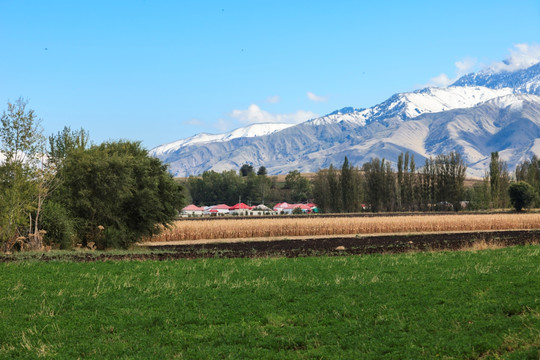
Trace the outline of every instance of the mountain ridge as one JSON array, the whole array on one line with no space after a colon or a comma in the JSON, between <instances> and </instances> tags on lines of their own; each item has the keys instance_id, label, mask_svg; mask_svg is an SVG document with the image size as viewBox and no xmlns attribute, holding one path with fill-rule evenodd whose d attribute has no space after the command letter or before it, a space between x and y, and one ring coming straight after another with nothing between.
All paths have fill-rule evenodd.
<instances>
[{"instance_id":1,"label":"mountain ridge","mask_svg":"<svg viewBox=\"0 0 540 360\"><path fill-rule=\"evenodd\" d=\"M197 175L207 170L219 171L239 168L244 162L256 166L265 166L270 174L281 174L296 169L307 172L313 172L326 167L331 163L339 164L346 155L354 165L360 165L373 157L384 157L393 162L401 151L408 151L415 155L418 165L424 158L455 150L461 152L469 167L469 175L482 176L491 151L499 151L502 159L508 161L511 170L517 163L534 154L540 155L540 83L540 62L528 68L509 72L483 72L465 75L447 88L425 88L411 92L395 94L381 103L366 109L346 107L296 125L291 124L265 133L245 132L248 136L243 136L244 128L234 130L235 136L207 135L208 141L192 141L193 137L152 149L151 154L169 164L172 173L177 176ZM509 84L514 87L503 86Z\"/></svg>"}]
</instances>

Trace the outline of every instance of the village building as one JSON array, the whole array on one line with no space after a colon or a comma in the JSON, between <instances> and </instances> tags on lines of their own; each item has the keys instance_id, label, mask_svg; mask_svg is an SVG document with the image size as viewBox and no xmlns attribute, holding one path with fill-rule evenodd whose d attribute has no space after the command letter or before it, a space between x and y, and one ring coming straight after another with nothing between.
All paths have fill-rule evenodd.
<instances>
[{"instance_id":1,"label":"village building","mask_svg":"<svg viewBox=\"0 0 540 360\"><path fill-rule=\"evenodd\" d=\"M275 215L278 213L264 204L259 204L252 209L253 215Z\"/></svg>"},{"instance_id":2,"label":"village building","mask_svg":"<svg viewBox=\"0 0 540 360\"><path fill-rule=\"evenodd\" d=\"M205 209L201 207L199 207L193 204L190 204L182 209L181 214L184 216L202 216L204 212Z\"/></svg>"},{"instance_id":3,"label":"village building","mask_svg":"<svg viewBox=\"0 0 540 360\"><path fill-rule=\"evenodd\" d=\"M250 215L250 211L254 208L243 203L239 203L232 206L229 209L229 213L232 215L241 215L245 216Z\"/></svg>"},{"instance_id":4,"label":"village building","mask_svg":"<svg viewBox=\"0 0 540 360\"><path fill-rule=\"evenodd\" d=\"M230 206L229 206L225 204L218 204L220 205L215 205L206 207L204 210L204 214L207 215L222 215L229 214L230 210Z\"/></svg>"},{"instance_id":5,"label":"village building","mask_svg":"<svg viewBox=\"0 0 540 360\"><path fill-rule=\"evenodd\" d=\"M279 203L274 206L274 210L279 214L292 214L294 210L295 209L299 207L303 214L304 213L309 213L318 212L318 210L317 205L312 203L306 204L289 204L285 202L281 203Z\"/></svg>"}]
</instances>

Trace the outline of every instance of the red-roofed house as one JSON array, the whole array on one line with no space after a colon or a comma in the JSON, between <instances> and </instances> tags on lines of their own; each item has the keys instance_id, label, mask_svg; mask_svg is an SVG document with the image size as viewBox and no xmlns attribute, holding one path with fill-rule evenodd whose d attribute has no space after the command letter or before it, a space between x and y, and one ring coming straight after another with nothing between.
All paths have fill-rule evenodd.
<instances>
[{"instance_id":1,"label":"red-roofed house","mask_svg":"<svg viewBox=\"0 0 540 360\"><path fill-rule=\"evenodd\" d=\"M285 202L284 203L280 203L275 206L273 209L279 213L290 214L292 214L294 209L296 208L300 208L301 209L303 213L312 213L313 209L311 205L316 205L314 204L289 204Z\"/></svg>"},{"instance_id":2,"label":"red-roofed house","mask_svg":"<svg viewBox=\"0 0 540 360\"><path fill-rule=\"evenodd\" d=\"M199 216L203 215L204 209L205 208L199 207L195 206L197 205L191 204L182 209L181 213L183 214L181 215L190 215Z\"/></svg>"},{"instance_id":3,"label":"red-roofed house","mask_svg":"<svg viewBox=\"0 0 540 360\"><path fill-rule=\"evenodd\" d=\"M289 204L285 202L284 202L276 204L273 208L274 210L275 211L279 213L280 213L286 209L288 208Z\"/></svg>"},{"instance_id":4,"label":"red-roofed house","mask_svg":"<svg viewBox=\"0 0 540 360\"><path fill-rule=\"evenodd\" d=\"M205 214L229 214L229 210L230 208L228 205L224 204L218 204L220 205L215 205L205 208Z\"/></svg>"},{"instance_id":5,"label":"red-roofed house","mask_svg":"<svg viewBox=\"0 0 540 360\"><path fill-rule=\"evenodd\" d=\"M249 215L249 212L252 208L254 208L249 206L244 203L239 203L229 208L229 210L230 214L235 215L233 214L244 215Z\"/></svg>"}]
</instances>

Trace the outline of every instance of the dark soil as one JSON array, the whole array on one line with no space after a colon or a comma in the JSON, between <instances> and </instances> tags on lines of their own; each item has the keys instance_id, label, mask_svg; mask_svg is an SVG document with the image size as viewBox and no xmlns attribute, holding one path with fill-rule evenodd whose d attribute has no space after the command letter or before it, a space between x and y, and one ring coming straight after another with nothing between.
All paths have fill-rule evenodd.
<instances>
[{"instance_id":1,"label":"dark soil","mask_svg":"<svg viewBox=\"0 0 540 360\"><path fill-rule=\"evenodd\" d=\"M43 254L26 257L10 255L0 256L0 262L9 262L30 259L40 261L77 261L81 262L102 261L137 260L164 260L206 258L235 258L282 257L331 256L385 253L398 253L414 251L437 250L455 250L470 246L476 242L484 240L488 243L497 243L505 246L522 245L533 242L537 242L540 238L540 230L522 230L518 231L504 231L482 232L427 234L365 236L340 238L262 241L251 241L228 243L215 243L191 245L161 245L149 246L150 252L118 254L85 252L56 255Z\"/></svg>"}]
</instances>

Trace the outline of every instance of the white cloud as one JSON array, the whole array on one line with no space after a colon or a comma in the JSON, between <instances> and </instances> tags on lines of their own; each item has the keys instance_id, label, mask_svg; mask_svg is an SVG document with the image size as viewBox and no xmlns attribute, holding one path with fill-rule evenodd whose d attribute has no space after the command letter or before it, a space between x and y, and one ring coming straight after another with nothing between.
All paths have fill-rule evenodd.
<instances>
[{"instance_id":1,"label":"white cloud","mask_svg":"<svg viewBox=\"0 0 540 360\"><path fill-rule=\"evenodd\" d=\"M262 109L255 104L251 104L248 109L242 110L234 110L230 113L230 117L235 119L244 124L263 123L300 123L319 116L311 111L299 110L294 113L286 114L272 114Z\"/></svg>"},{"instance_id":2,"label":"white cloud","mask_svg":"<svg viewBox=\"0 0 540 360\"><path fill-rule=\"evenodd\" d=\"M428 83L423 86L432 87L446 87L450 85L462 76L474 70L474 68L477 64L477 59L467 57L462 60L454 62L455 68L455 76L451 78L447 74L443 73L437 76L430 79Z\"/></svg>"},{"instance_id":3,"label":"white cloud","mask_svg":"<svg viewBox=\"0 0 540 360\"><path fill-rule=\"evenodd\" d=\"M477 65L477 61L476 59L468 57L460 61L455 62L456 70L457 77L460 77L469 73L475 69L473 68Z\"/></svg>"},{"instance_id":4,"label":"white cloud","mask_svg":"<svg viewBox=\"0 0 540 360\"><path fill-rule=\"evenodd\" d=\"M281 99L280 100L280 96L276 95L274 96L270 96L265 100L269 103L274 104L279 103Z\"/></svg>"},{"instance_id":5,"label":"white cloud","mask_svg":"<svg viewBox=\"0 0 540 360\"><path fill-rule=\"evenodd\" d=\"M443 73L439 75L430 79L428 83L424 86L433 87L445 87L451 84L453 80L449 78L446 74Z\"/></svg>"},{"instance_id":6,"label":"white cloud","mask_svg":"<svg viewBox=\"0 0 540 360\"><path fill-rule=\"evenodd\" d=\"M505 60L501 62L497 62L489 66L489 70L496 72L507 71L513 71L526 68L540 62L540 45L536 44L516 44L514 49L510 49L510 56Z\"/></svg>"},{"instance_id":7,"label":"white cloud","mask_svg":"<svg viewBox=\"0 0 540 360\"><path fill-rule=\"evenodd\" d=\"M307 94L306 94L309 100L316 102L323 102L327 101L327 97L319 96L311 92L307 92Z\"/></svg>"}]
</instances>

